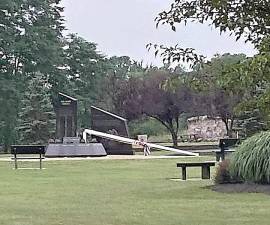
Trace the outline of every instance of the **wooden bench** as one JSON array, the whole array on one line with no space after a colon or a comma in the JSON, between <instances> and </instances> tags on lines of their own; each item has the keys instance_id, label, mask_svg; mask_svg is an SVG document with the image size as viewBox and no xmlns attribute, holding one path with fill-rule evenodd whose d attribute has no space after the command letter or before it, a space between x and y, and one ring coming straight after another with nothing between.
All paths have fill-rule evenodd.
<instances>
[{"instance_id":1,"label":"wooden bench","mask_svg":"<svg viewBox=\"0 0 270 225\"><path fill-rule=\"evenodd\" d=\"M201 167L201 173L202 179L210 179L210 168L211 166L215 166L215 162L195 162L191 163L189 162L186 162L182 163L177 163L177 167L181 167L182 169L182 180L186 180L186 168L189 167Z\"/></svg>"},{"instance_id":2,"label":"wooden bench","mask_svg":"<svg viewBox=\"0 0 270 225\"><path fill-rule=\"evenodd\" d=\"M15 166L14 164L15 169L18 169L18 160L35 160L35 159L39 160L39 168L42 169L42 159L44 159L45 150L46 146L42 145L12 145L11 148L11 154L12 154L15 156L11 159L14 160ZM27 154L25 155L33 155L38 154L39 156L40 157L35 157L31 156L27 157L18 157L19 153L21 155Z\"/></svg>"}]
</instances>

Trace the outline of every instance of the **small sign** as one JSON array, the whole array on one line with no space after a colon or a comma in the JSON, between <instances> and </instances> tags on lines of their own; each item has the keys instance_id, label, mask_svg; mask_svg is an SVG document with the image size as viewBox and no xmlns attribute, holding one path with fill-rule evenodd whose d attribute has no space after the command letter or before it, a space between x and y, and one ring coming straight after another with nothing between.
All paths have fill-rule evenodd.
<instances>
[{"instance_id":1,"label":"small sign","mask_svg":"<svg viewBox=\"0 0 270 225\"><path fill-rule=\"evenodd\" d=\"M137 138L138 138L138 142L143 143L147 143L148 136L146 135L138 135ZM132 148L138 148L143 149L143 145L135 144L134 145L133 143Z\"/></svg>"},{"instance_id":2,"label":"small sign","mask_svg":"<svg viewBox=\"0 0 270 225\"><path fill-rule=\"evenodd\" d=\"M70 105L71 104L71 100L61 100L61 105Z\"/></svg>"}]
</instances>

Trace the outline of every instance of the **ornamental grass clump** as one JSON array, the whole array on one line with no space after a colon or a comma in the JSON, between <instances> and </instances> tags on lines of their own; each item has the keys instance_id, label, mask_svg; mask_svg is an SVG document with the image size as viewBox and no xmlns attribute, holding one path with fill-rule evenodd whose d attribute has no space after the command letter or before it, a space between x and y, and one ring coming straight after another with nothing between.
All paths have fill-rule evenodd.
<instances>
[{"instance_id":1,"label":"ornamental grass clump","mask_svg":"<svg viewBox=\"0 0 270 225\"><path fill-rule=\"evenodd\" d=\"M270 132L262 132L251 137L246 140L239 146L237 148L235 152L232 156L230 160L230 166L229 170L232 178L246 182L252 182L264 184L270 184Z\"/></svg>"}]
</instances>

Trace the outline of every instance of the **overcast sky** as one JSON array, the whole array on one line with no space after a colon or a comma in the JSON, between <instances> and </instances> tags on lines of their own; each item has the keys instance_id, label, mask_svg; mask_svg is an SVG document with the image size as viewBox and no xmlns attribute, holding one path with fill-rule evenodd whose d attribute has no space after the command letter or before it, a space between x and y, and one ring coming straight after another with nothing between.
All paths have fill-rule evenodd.
<instances>
[{"instance_id":1,"label":"overcast sky","mask_svg":"<svg viewBox=\"0 0 270 225\"><path fill-rule=\"evenodd\" d=\"M98 49L106 55L110 56L117 55L117 56L126 55L138 61L142 60L147 64L161 65L161 59L155 58L153 53L146 50L145 45L150 42L159 44L172 45L178 44L182 47L193 47L200 53L210 57L217 53L244 53L251 57L255 52L252 45L246 44L242 41L235 42L235 38L224 35L219 35L218 31L206 25L196 24L192 24L185 26L181 25L177 26L177 32L173 32L169 27L165 25L156 29L154 19L161 11L169 7L172 0L79 0L63 0L62 4L64 5L65 9L64 15L66 20L66 26L69 32L76 33L87 40L98 44Z\"/></svg>"}]
</instances>

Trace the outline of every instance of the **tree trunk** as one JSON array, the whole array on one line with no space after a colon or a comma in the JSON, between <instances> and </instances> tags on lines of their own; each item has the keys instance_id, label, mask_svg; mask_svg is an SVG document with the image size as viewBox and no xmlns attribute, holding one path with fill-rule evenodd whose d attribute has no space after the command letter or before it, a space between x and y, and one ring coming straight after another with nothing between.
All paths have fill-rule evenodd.
<instances>
[{"instance_id":1,"label":"tree trunk","mask_svg":"<svg viewBox=\"0 0 270 225\"><path fill-rule=\"evenodd\" d=\"M224 123L226 128L226 132L228 137L232 137L232 123L230 127L229 125L229 119L225 118L227 119L222 119L222 120Z\"/></svg>"},{"instance_id":2,"label":"tree trunk","mask_svg":"<svg viewBox=\"0 0 270 225\"><path fill-rule=\"evenodd\" d=\"M170 131L172 138L174 148L175 147L179 146L178 145L178 141L177 138L178 140L177 135L178 137L177 133L178 135L178 129L175 130L173 125L173 121L166 122L168 123L168 130Z\"/></svg>"},{"instance_id":3,"label":"tree trunk","mask_svg":"<svg viewBox=\"0 0 270 225\"><path fill-rule=\"evenodd\" d=\"M159 118L154 116L149 116L157 120L163 124L169 131L171 134L174 148L175 147L179 146L178 145L178 140L177 138L178 134L178 130L179 124L177 120L177 130L174 130L173 124L172 122L168 122L167 120L167 123Z\"/></svg>"},{"instance_id":4,"label":"tree trunk","mask_svg":"<svg viewBox=\"0 0 270 225\"><path fill-rule=\"evenodd\" d=\"M235 119L231 118L230 128L231 134L232 135L233 126L234 120Z\"/></svg>"},{"instance_id":5,"label":"tree trunk","mask_svg":"<svg viewBox=\"0 0 270 225\"><path fill-rule=\"evenodd\" d=\"M179 146L178 145L177 133L173 130L169 132L171 132L171 134L174 148L175 147Z\"/></svg>"}]
</instances>

